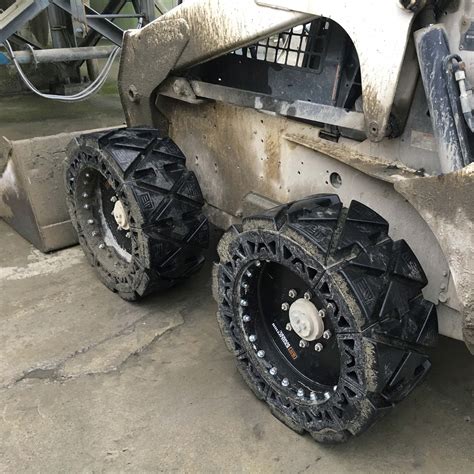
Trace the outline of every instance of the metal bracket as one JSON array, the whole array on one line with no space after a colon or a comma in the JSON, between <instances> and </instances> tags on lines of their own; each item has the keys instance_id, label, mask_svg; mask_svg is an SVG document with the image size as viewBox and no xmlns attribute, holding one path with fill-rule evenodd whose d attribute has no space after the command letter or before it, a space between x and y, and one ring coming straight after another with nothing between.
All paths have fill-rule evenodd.
<instances>
[{"instance_id":1,"label":"metal bracket","mask_svg":"<svg viewBox=\"0 0 474 474\"><path fill-rule=\"evenodd\" d=\"M88 26L99 33L103 36L119 46L122 46L123 30L113 23L105 18L100 18L99 13L87 6L84 6L86 15L91 15L93 16L86 19ZM71 3L67 0L51 0L52 3L72 15ZM97 16L97 18L93 17Z\"/></svg>"},{"instance_id":2,"label":"metal bracket","mask_svg":"<svg viewBox=\"0 0 474 474\"><path fill-rule=\"evenodd\" d=\"M279 115L342 127L363 132L365 131L364 115L362 113L346 111L346 109L298 100L291 103L271 96L233 88L194 80L188 81L183 78L174 78L166 82L165 88L160 88L159 94L196 104L196 97L204 98L239 106L252 108Z\"/></svg>"},{"instance_id":3,"label":"metal bracket","mask_svg":"<svg viewBox=\"0 0 474 474\"><path fill-rule=\"evenodd\" d=\"M159 89L159 95L183 101L192 104L200 104L206 101L202 99L198 99L189 81L183 78L170 77L166 80L162 84Z\"/></svg>"},{"instance_id":4,"label":"metal bracket","mask_svg":"<svg viewBox=\"0 0 474 474\"><path fill-rule=\"evenodd\" d=\"M73 25L73 29L75 37L83 38L86 34L88 30L87 20L86 15L84 4L82 0L70 0L70 9L72 20Z\"/></svg>"},{"instance_id":5,"label":"metal bracket","mask_svg":"<svg viewBox=\"0 0 474 474\"><path fill-rule=\"evenodd\" d=\"M186 21L180 19L176 20L159 20L138 31L134 30L125 33L119 72L119 92L128 126L153 124L150 99L155 88L165 80L168 74L172 70L189 40L189 28ZM158 54L152 62L146 52L156 47L157 42L154 35L142 35L144 30L159 26L162 51L166 51L166 54Z\"/></svg>"}]
</instances>

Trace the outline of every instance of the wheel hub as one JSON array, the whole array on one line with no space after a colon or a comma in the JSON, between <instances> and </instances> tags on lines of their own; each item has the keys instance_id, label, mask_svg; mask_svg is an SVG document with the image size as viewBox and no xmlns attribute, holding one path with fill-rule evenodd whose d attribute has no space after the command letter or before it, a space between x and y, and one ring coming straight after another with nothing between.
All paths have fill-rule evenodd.
<instances>
[{"instance_id":1,"label":"wheel hub","mask_svg":"<svg viewBox=\"0 0 474 474\"><path fill-rule=\"evenodd\" d=\"M240 312L245 333L258 361L268 370L273 369L270 373L278 385L289 388L296 397L298 389L303 389L303 399L313 392L318 394L319 398L338 383L340 372L340 356L338 339L334 337L325 338L324 334L333 330L331 312L327 314L327 303L323 294L306 279L301 277L287 265L269 260L257 260L246 266L241 274L239 297Z\"/></svg>"},{"instance_id":2,"label":"wheel hub","mask_svg":"<svg viewBox=\"0 0 474 474\"><path fill-rule=\"evenodd\" d=\"M116 222L119 227L120 228L124 230L129 230L130 226L127 214L121 200L117 200L115 203L114 208L112 213Z\"/></svg>"},{"instance_id":3,"label":"wheel hub","mask_svg":"<svg viewBox=\"0 0 474 474\"><path fill-rule=\"evenodd\" d=\"M300 338L307 341L313 341L322 337L324 330L324 322L320 313L314 304L310 301L301 297L291 305L289 311L289 316L291 327Z\"/></svg>"}]
</instances>

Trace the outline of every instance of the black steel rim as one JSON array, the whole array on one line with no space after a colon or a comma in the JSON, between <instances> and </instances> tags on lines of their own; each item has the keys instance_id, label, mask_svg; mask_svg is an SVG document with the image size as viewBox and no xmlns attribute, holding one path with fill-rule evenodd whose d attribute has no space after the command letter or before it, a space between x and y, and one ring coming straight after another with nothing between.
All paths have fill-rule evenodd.
<instances>
[{"instance_id":1,"label":"black steel rim","mask_svg":"<svg viewBox=\"0 0 474 474\"><path fill-rule=\"evenodd\" d=\"M113 185L113 181L107 178L102 171L92 166L86 166L78 175L78 180L75 191L76 208L78 224L84 232L84 236L90 249L97 249L105 251L108 257L113 257L117 264L128 265L132 259L132 234L130 230L119 229L113 214L115 202L118 198L119 190ZM126 203L122 200L127 213L129 213Z\"/></svg>"},{"instance_id":2,"label":"black steel rim","mask_svg":"<svg viewBox=\"0 0 474 474\"><path fill-rule=\"evenodd\" d=\"M258 260L247 264L237 280L240 290L236 292L238 296L239 316L244 334L251 351L270 377L273 384L277 385L300 399L325 402L337 388L341 367L340 350L329 311L324 320L325 327L333 335L327 340L321 339L307 343L307 347L300 347L301 338L293 331L286 328L289 321L288 310L282 310L282 303L290 304L297 299L307 297L319 309L325 309L328 303L323 296L307 282L285 265L271 260L262 261ZM319 342L325 347L320 353L315 350L315 345ZM289 295L290 290L296 290L297 296L292 299Z\"/></svg>"}]
</instances>

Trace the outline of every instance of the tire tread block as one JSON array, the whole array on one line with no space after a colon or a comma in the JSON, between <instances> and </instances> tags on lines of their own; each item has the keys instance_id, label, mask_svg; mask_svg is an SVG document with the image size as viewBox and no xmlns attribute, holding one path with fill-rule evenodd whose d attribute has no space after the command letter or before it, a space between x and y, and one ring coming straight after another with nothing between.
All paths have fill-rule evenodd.
<instances>
[{"instance_id":1,"label":"tire tread block","mask_svg":"<svg viewBox=\"0 0 474 474\"><path fill-rule=\"evenodd\" d=\"M328 254L342 209L342 204L337 196L333 195L317 195L305 199L292 204L288 209L288 215L289 225L294 229L309 237L320 249L324 254Z\"/></svg>"},{"instance_id":2,"label":"tire tread block","mask_svg":"<svg viewBox=\"0 0 474 474\"><path fill-rule=\"evenodd\" d=\"M338 241L337 250L342 250L356 245L363 249L387 237L389 225L387 221L374 211L358 201L352 201L349 207L344 227Z\"/></svg>"}]
</instances>

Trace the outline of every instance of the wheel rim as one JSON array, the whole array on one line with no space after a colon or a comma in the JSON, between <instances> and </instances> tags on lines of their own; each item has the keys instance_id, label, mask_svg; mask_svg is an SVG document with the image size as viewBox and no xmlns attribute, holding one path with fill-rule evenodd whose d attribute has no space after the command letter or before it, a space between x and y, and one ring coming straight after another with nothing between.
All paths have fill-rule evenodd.
<instances>
[{"instance_id":1,"label":"wheel rim","mask_svg":"<svg viewBox=\"0 0 474 474\"><path fill-rule=\"evenodd\" d=\"M129 225L124 228L118 223L114 213L117 209L117 203L120 203L121 211L128 215L129 213L127 207L118 195L118 191L101 171L93 167L86 167L78 174L78 182L75 193L78 223L83 230L86 241L92 250L98 249L105 252L110 257L115 257L116 262L124 264L130 263L132 259L132 240Z\"/></svg>"},{"instance_id":2,"label":"wheel rim","mask_svg":"<svg viewBox=\"0 0 474 474\"><path fill-rule=\"evenodd\" d=\"M326 339L321 336L311 340L305 339L289 326L289 308L291 304L306 295L306 299L319 310L325 311L324 298L298 275L285 265L270 261L255 261L245 267L239 280L240 288L240 301L242 326L247 340L258 359L272 377L273 382L285 388L299 398L326 401L337 387L340 374L340 353L332 322L329 316L324 317L324 328ZM315 350L316 345L322 346L321 352Z\"/></svg>"}]
</instances>

